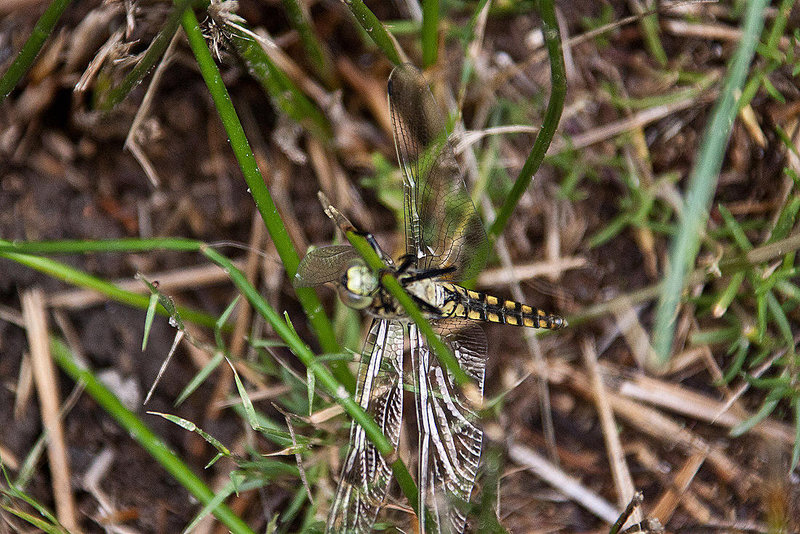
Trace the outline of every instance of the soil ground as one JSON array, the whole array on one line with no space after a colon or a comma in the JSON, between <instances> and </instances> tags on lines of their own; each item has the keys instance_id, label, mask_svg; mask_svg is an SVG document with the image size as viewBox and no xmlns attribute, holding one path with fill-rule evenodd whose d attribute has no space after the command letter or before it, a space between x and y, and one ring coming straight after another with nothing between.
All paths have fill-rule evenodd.
<instances>
[{"instance_id":1,"label":"soil ground","mask_svg":"<svg viewBox=\"0 0 800 534\"><path fill-rule=\"evenodd\" d=\"M501 460L498 515L509 532L608 532L608 524L531 472L512 450L523 446L558 460L561 469L616 506L621 500L607 454L609 444L595 402L587 351L601 361L632 486L645 493L644 510L664 521L671 532L799 532L800 504L797 475L786 476L794 429L788 410L777 410L761 430L733 439L727 425L630 393L635 387L710 410L728 400L731 389L714 384L732 359L721 346L690 343L691 333L728 325L694 311L702 304L703 285L689 289L699 301L682 308L673 368L647 383L641 360L656 308L652 298L588 317L591 307L650 287L663 277L670 235L627 224L599 246L589 242L635 202L630 181L644 181L660 207L655 221L667 225L696 156L713 102L715 82L653 121L635 123L646 99L692 86L676 73L720 77L736 46L734 8L724 4L699 4L690 11L664 12L659 33L670 68L660 68L647 49L639 22L627 22L587 39L589 29L628 17L632 3L558 2L562 37L576 39L567 49L568 98L552 152L518 206L499 246L518 269L539 265L546 274L521 280L525 302L578 319L570 328L537 341L545 366L555 441L545 438L540 370L521 330L489 324L486 399L503 398L487 419L486 457L496 453ZM152 79L152 73L110 114L91 111L91 93L73 89L113 32L126 29L125 3L79 0L69 6L31 72L0 107L0 238L11 241L177 236L213 243L236 242L265 252L255 282L277 311L286 310L304 340L318 349L271 243L253 228L260 221L202 77L183 37L156 88L138 140L159 181L155 184L123 144ZM241 455L276 453L280 448L252 431L232 409L215 409L220 390L234 394L228 374L218 370L178 408L175 399L209 356L183 342L146 407L141 404L176 335L165 319L156 319L146 350L141 350L146 312L108 300L66 299L75 287L5 258L0 261L0 453L13 479L42 432L40 407L29 380L29 346L21 316L20 294L37 287L45 294L51 332L66 336L71 347L212 487L219 488L234 465L228 460L203 469L215 452L200 437L146 411L173 413L193 422ZM387 205L386 186L369 186L383 160L394 163L394 146L379 111L390 63L364 41L342 2L308 2L316 30L329 48L340 85L337 142L315 157L318 143L283 115L230 52L221 51L221 70L269 188L301 255L309 244L330 243L334 230L315 197L325 188L339 207L393 251L401 237L394 212ZM199 510L196 502L87 395L79 395L63 419L79 525L84 532L179 532ZM491 12L474 59L478 76L465 88L463 118L468 131L511 124L540 125L549 90L548 59L535 45L541 23L532 6L500 2ZM773 219L785 195L780 177L787 153L771 125L796 121L800 93L790 72L778 70L769 79L787 100L780 105L761 92L751 101L756 121L767 135L761 146L741 119L735 124L715 199L739 216ZM149 251L145 253L59 256L55 259L108 281L131 281L138 272L156 280L210 264L198 254ZM318 520L323 520L335 487L347 432L343 415L315 430L298 421L298 432L312 438L312 452L303 457L308 470L330 461L312 483ZM498 167L484 198L497 209L528 153L535 135L529 132L483 138L474 147ZM256 531L288 511L301 486L300 477L283 475L256 492L244 492L228 502ZM305 78L316 79L279 2L242 0L237 11L252 28L265 28ZM184 279L180 289L164 290L180 304L218 317L238 293L219 269L210 278ZM446 2L447 25L439 68L427 74L456 87L464 58L463 33L475 4ZM170 10L167 2L139 2L116 69L130 69L130 55L144 51ZM46 5L31 1L25 9L0 9L0 65L3 72ZM54 508L50 471L44 454L25 491L50 509ZM255 405L278 422L295 402L267 395ZM414 465L413 404L407 403L401 455ZM751 390L736 401L737 418L761 407L763 391ZM389 3L370 2L380 21L407 19L406 11ZM96 487L86 486L85 476L103 452L112 462ZM287 350L277 348L270 353L302 377L306 372ZM510 299L508 284L483 280L477 287ZM297 518L279 527L287 532L305 529L307 500ZM390 507L383 520L409 526L409 513ZM58 374L59 397L64 400L76 385L66 374ZM256 337L275 337L255 319L246 330ZM626 118L635 122L619 136L604 131ZM23 523L4 512L0 532L13 530ZM683 22L701 25L708 34L696 35L682 29ZM418 60L413 38L400 36L398 41ZM247 259L247 249L222 248L232 258ZM192 327L193 336L211 342L211 331ZM322 290L326 310L334 309L334 293ZM394 486L390 503L407 506ZM493 483L487 477L477 487L488 495ZM269 376L262 386L277 388L281 381ZM572 258L578 262L564 269L552 265ZM495 255L488 274L502 273ZM720 226L719 212L713 211L710 228ZM617 104L612 98L641 104L641 108ZM245 345L236 356L252 358ZM295 466L292 454L279 457ZM478 203L484 220L492 216Z\"/></svg>"}]
</instances>

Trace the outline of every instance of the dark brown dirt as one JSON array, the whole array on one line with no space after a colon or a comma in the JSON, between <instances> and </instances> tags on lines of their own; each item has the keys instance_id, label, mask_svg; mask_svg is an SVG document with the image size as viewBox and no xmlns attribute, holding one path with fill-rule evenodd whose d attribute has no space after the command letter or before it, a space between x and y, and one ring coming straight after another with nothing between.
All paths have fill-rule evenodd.
<instances>
[{"instance_id":1,"label":"dark brown dirt","mask_svg":"<svg viewBox=\"0 0 800 534\"><path fill-rule=\"evenodd\" d=\"M121 10L85 42L83 55L70 64L63 58L76 43L76 29L87 16L101 12L100 2L82 1L71 4L47 45L36 68L0 107L0 239L9 240L104 239L151 236L180 236L211 242L249 242L254 208L205 85L183 40L157 91L142 146L161 180L156 188L123 144L151 76L108 116L90 110L90 97L71 90L108 35L126 25ZM595 144L562 165L552 161L542 168L505 234L512 259L520 264L543 258L548 212L559 205L565 228L560 254L585 256L587 267L566 272L557 279L522 284L530 303L569 314L654 283L663 274L667 237L656 235L657 277L646 271L643 251L630 226L605 244L589 250L586 240L618 214L624 196L622 140ZM181 346L146 409L140 403L169 350L175 330L157 319L146 351L140 351L145 312L109 302L62 311L91 367L131 381L140 395L134 410L211 485L233 468L225 461L203 472L214 451L196 436L146 411L171 412L194 422L244 456L245 443L262 453L277 449L262 439L246 438L243 421L229 409L216 418L207 413L219 372L177 409L172 403L199 367ZM102 450L110 450L115 460L100 485L126 526L140 532L179 532L199 509L191 497L84 394L63 421L81 524L86 532L102 532L96 497L81 487L81 479ZM607 45L591 39L572 47L574 69L560 134L575 135L621 119L621 112L598 87L620 83L632 99L665 92L671 81L655 78L656 65L644 49L639 25L631 24L610 32ZM320 185L311 163L292 163L275 141L286 126L259 87L229 55L223 55L222 73L280 209L299 224L300 238L311 243L329 242L333 231L314 196ZM14 412L21 365L28 348L24 329L13 321L20 308L19 292L36 286L52 296L72 287L12 261L0 258L0 451L21 463L43 431L35 392L18 414ZM374 191L360 186L360 179L375 172L367 163L374 151L393 159L391 140L378 126L363 93L349 81L340 94L357 142L332 153L350 184L360 196L349 212L383 242L394 238L395 221ZM552 410L562 466L612 503L616 498L594 405L574 393L568 377L553 384ZM501 483L501 522L512 532L608 532L600 520L508 462ZM770 127L767 149L757 149L740 123L736 123L717 198L729 202L775 201L774 179L786 162ZM679 190L685 185L711 105L699 104L644 127L653 175L680 173ZM621 434L637 488L645 491L647 510L667 490L686 459L685 453L627 426ZM390 67L374 48L365 45L340 3L315 2L310 11L333 56L345 58L362 71L364 78L382 85ZM166 272L208 263L198 255L154 251L143 254L98 254L55 258L106 280L131 279L138 272ZM531 53L525 38L540 26L538 18L497 3L509 13L490 16L481 57L495 66L504 62L525 63ZM719 517L765 522L763 488L741 493L704 465L692 493ZM491 325L486 398L504 393L530 362L520 331ZM509 436L544 451L537 386L530 378L509 393L502 412L493 414ZM492 98L538 103L535 109L502 113L499 124L540 123L549 85L547 64L539 61L499 88ZM733 44L664 34L664 46L671 61L699 74L721 68L731 55ZM312 72L278 2L241 1L239 12L253 28L264 27L307 74ZM242 497L240 514L254 529L263 531L271 513L285 513L301 481L287 477L255 496ZM578 340L584 336L603 338L615 327L608 315L541 341L547 360L582 367ZM776 453L748 436L733 446L720 428L678 418L710 443L725 442L725 451L749 473L769 472L769 461L753 461L755 447L785 464L785 450ZM28 35L44 5L8 12L0 10L0 73ZM218 317L237 293L225 282L170 294L182 304ZM131 53L143 52L169 10L166 2L139 3ZM300 333L314 345L282 270L278 289L260 284L278 310L288 309ZM571 37L584 32L584 17L600 17L602 6L593 2L561 3L561 12ZM534 138L527 134L507 138L497 155L515 176ZM615 369L637 369L627 343L618 337L601 356ZM46 506L53 507L45 456L26 490ZM570 168L581 164L589 169L574 198L565 201L557 192ZM672 532L698 532L696 510L678 509L670 526ZM463 52L456 39L448 39L444 71L456 81ZM320 453L308 463L330 460L347 435L328 422L330 457ZM697 371L682 384L716 395L709 373ZM479 88L470 88L465 108L466 126L481 112ZM777 73L775 82L795 104L800 93L787 73ZM380 20L406 18L389 3L371 2ZM772 104L761 96L752 102L758 118L769 118ZM469 22L468 11L451 13L454 33ZM629 15L627 2L611 2L614 21ZM648 465L638 449L650 450L666 472ZM71 378L59 375L62 400L74 386ZM267 400L257 406L281 422L284 418ZM639 314L644 325L652 324L652 301ZM335 476L314 497L327 501ZM494 182L489 190L496 201L506 188ZM304 371L285 351L279 354L304 376ZM758 408L760 396L745 401L750 411ZM796 481L786 489L798 500ZM308 150L302 133L297 146ZM298 531L299 520L284 528Z\"/></svg>"}]
</instances>

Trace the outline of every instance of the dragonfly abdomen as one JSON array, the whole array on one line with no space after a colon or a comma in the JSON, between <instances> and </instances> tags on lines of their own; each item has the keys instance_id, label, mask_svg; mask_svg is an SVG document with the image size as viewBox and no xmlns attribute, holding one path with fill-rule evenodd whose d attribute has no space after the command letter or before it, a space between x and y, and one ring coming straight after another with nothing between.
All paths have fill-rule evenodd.
<instances>
[{"instance_id":1,"label":"dragonfly abdomen","mask_svg":"<svg viewBox=\"0 0 800 534\"><path fill-rule=\"evenodd\" d=\"M535 328L551 329L555 330L565 327L567 323L561 316L514 301L500 299L494 296L481 292L469 290L455 284L447 284L446 289L453 294L452 304L449 317L460 317L478 321L482 321Z\"/></svg>"}]
</instances>

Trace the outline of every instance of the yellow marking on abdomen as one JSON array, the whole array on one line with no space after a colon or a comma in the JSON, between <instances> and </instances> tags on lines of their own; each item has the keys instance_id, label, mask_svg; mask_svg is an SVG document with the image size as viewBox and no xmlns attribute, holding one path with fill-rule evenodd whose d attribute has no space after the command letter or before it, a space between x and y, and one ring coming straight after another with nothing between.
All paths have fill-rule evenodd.
<instances>
[{"instance_id":1,"label":"yellow marking on abdomen","mask_svg":"<svg viewBox=\"0 0 800 534\"><path fill-rule=\"evenodd\" d=\"M441 311L442 316L447 317L451 316L454 314L457 307L456 303L451 301L446 303L442 306Z\"/></svg>"},{"instance_id":2,"label":"yellow marking on abdomen","mask_svg":"<svg viewBox=\"0 0 800 534\"><path fill-rule=\"evenodd\" d=\"M550 314L543 310L510 300L501 300L494 296L467 289L455 284L446 283L447 290L459 296L442 308L443 315L451 317L460 317L478 321L483 321L534 328L560 329L566 326L566 321L558 315Z\"/></svg>"}]
</instances>

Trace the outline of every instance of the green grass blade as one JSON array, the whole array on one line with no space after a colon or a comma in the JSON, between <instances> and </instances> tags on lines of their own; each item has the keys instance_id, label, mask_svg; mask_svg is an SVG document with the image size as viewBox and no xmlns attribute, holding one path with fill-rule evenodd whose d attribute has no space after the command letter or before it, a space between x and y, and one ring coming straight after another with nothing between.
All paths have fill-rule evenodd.
<instances>
[{"instance_id":1,"label":"green grass blade","mask_svg":"<svg viewBox=\"0 0 800 534\"><path fill-rule=\"evenodd\" d=\"M222 352L225 348L225 344L222 335L222 331L224 326L240 300L240 296L237 296L226 308L214 325L214 337L217 349Z\"/></svg>"},{"instance_id":2,"label":"green grass blade","mask_svg":"<svg viewBox=\"0 0 800 534\"><path fill-rule=\"evenodd\" d=\"M668 64L668 59L665 51L662 45L659 35L660 27L657 14L653 13L642 18L640 22L646 46L651 55L656 59L660 66L664 67Z\"/></svg>"},{"instance_id":3,"label":"green grass blade","mask_svg":"<svg viewBox=\"0 0 800 534\"><path fill-rule=\"evenodd\" d=\"M84 254L94 252L110 253L115 252L129 253L134 252L150 252L154 250L166 250L192 252L197 252L204 243L195 240L180 238L119 238L121 239L98 240L68 240L46 241L12 242L0 239L0 252L8 252L26 254Z\"/></svg>"},{"instance_id":4,"label":"green grass blade","mask_svg":"<svg viewBox=\"0 0 800 534\"><path fill-rule=\"evenodd\" d=\"M427 68L435 64L438 58L438 33L440 0L423 0L422 7L422 25L421 40L423 59L423 67Z\"/></svg>"},{"instance_id":5,"label":"green grass blade","mask_svg":"<svg viewBox=\"0 0 800 534\"><path fill-rule=\"evenodd\" d=\"M23 491L17 483L11 481L5 465L0 461L0 468L6 486L0 485L0 494L3 498L0 501L0 507L35 526L45 532L52 532L62 534L69 532L60 525L57 518L50 510L35 499ZM15 500L19 500L24 502L37 511L38 515L34 516L13 506Z\"/></svg>"},{"instance_id":6,"label":"green grass blade","mask_svg":"<svg viewBox=\"0 0 800 534\"><path fill-rule=\"evenodd\" d=\"M142 343L141 348L142 351L146 350L147 344L158 304L158 295L154 293L151 293L146 313Z\"/></svg>"},{"instance_id":7,"label":"green grass blade","mask_svg":"<svg viewBox=\"0 0 800 534\"><path fill-rule=\"evenodd\" d=\"M123 406L121 402L89 371L81 368L73 358L68 347L60 341L54 339L51 343L53 358L59 366L77 382L83 383L86 392L136 441L176 480L203 504L209 503L214 497L214 493L173 453L169 449L162 439L155 434L133 413ZM214 508L214 514L232 533L252 534L253 532L244 521L222 503Z\"/></svg>"},{"instance_id":8,"label":"green grass blade","mask_svg":"<svg viewBox=\"0 0 800 534\"><path fill-rule=\"evenodd\" d=\"M738 107L737 95L741 90L763 25L766 0L755 0L748 3L740 42L729 68L720 96L712 112L711 119L705 134L696 165L691 174L684 208L677 235L672 244L668 263L669 267L657 307L653 338L655 357L649 364L655 368L663 368L669 360L678 307L685 284L687 274L699 250L699 242L707 217L712 195L715 189L729 135Z\"/></svg>"},{"instance_id":9,"label":"green grass blade","mask_svg":"<svg viewBox=\"0 0 800 534\"><path fill-rule=\"evenodd\" d=\"M776 325L788 348L790 358L794 359L795 353L795 343L793 340L793 334L791 325L789 320L777 299L771 291L768 291L765 296L766 304L770 314L774 320Z\"/></svg>"},{"instance_id":10,"label":"green grass blade","mask_svg":"<svg viewBox=\"0 0 800 534\"><path fill-rule=\"evenodd\" d=\"M736 244L742 252L748 252L753 249L753 246L748 239L744 230L735 219L727 207L723 205L719 205L718 208L725 224Z\"/></svg>"},{"instance_id":11,"label":"green grass blade","mask_svg":"<svg viewBox=\"0 0 800 534\"><path fill-rule=\"evenodd\" d=\"M272 60L255 38L253 32L247 28L243 22L227 23L225 27L231 34L231 42L239 55L247 66L250 74L270 97L275 106L293 120L299 123L316 137L327 143L333 139L333 130L327 118L323 113Z\"/></svg>"},{"instance_id":12,"label":"green grass blade","mask_svg":"<svg viewBox=\"0 0 800 534\"><path fill-rule=\"evenodd\" d=\"M57 523L53 524L41 519L37 516L12 507L8 505L2 505L1 508L21 519L27 522L32 526L47 534L69 534L68 530Z\"/></svg>"},{"instance_id":13,"label":"green grass blade","mask_svg":"<svg viewBox=\"0 0 800 534\"><path fill-rule=\"evenodd\" d=\"M396 43L384 26L364 3L362 0L347 0L346 4L361 26L364 30L378 47L393 64L398 65L404 61L401 58L401 53L398 51Z\"/></svg>"},{"instance_id":14,"label":"green grass blade","mask_svg":"<svg viewBox=\"0 0 800 534\"><path fill-rule=\"evenodd\" d=\"M551 78L551 93L543 123L537 135L531 151L502 207L498 211L497 216L488 231L489 238L493 240L502 233L513 211L543 160L557 128L563 108L566 92L566 76L561 41L552 0L541 0L540 7L544 34L550 60Z\"/></svg>"},{"instance_id":15,"label":"green grass blade","mask_svg":"<svg viewBox=\"0 0 800 534\"><path fill-rule=\"evenodd\" d=\"M178 396L174 403L175 406L178 406L184 402L210 375L222 362L226 356L218 350L207 364L196 374L191 379Z\"/></svg>"},{"instance_id":16,"label":"green grass blade","mask_svg":"<svg viewBox=\"0 0 800 534\"><path fill-rule=\"evenodd\" d=\"M324 46L317 37L310 19L305 3L297 0L282 0L290 25L297 31L309 61L319 77L324 81L327 87L332 88L337 85L336 79L329 55Z\"/></svg>"},{"instance_id":17,"label":"green grass blade","mask_svg":"<svg viewBox=\"0 0 800 534\"><path fill-rule=\"evenodd\" d=\"M188 431L196 433L200 436L207 442L215 448L218 452L224 456L231 456L232 454L228 448L218 440L198 426L193 422L175 415L153 411L148 411L147 414L159 416L175 424Z\"/></svg>"},{"instance_id":18,"label":"green grass blade","mask_svg":"<svg viewBox=\"0 0 800 534\"><path fill-rule=\"evenodd\" d=\"M781 395L776 393L773 389L773 394L768 394L758 412L746 420L736 425L730 430L729 435L733 437L738 437L746 433L770 415L775 409L781 399Z\"/></svg>"},{"instance_id":19,"label":"green grass blade","mask_svg":"<svg viewBox=\"0 0 800 534\"><path fill-rule=\"evenodd\" d=\"M728 353L734 355L731 361L720 382L727 385L734 377L738 375L740 371L743 367L750 347L750 343L748 339L743 336L729 349Z\"/></svg>"},{"instance_id":20,"label":"green grass blade","mask_svg":"<svg viewBox=\"0 0 800 534\"><path fill-rule=\"evenodd\" d=\"M7 97L24 75L31 67L42 47L66 8L72 0L53 0L37 22L31 34L21 49L17 57L0 79L0 104Z\"/></svg>"},{"instance_id":21,"label":"green grass blade","mask_svg":"<svg viewBox=\"0 0 800 534\"><path fill-rule=\"evenodd\" d=\"M791 399L791 405L793 409L793 416L795 427L795 441L792 450L792 454L789 472L794 472L800 460L800 396L796 396Z\"/></svg>"},{"instance_id":22,"label":"green grass blade","mask_svg":"<svg viewBox=\"0 0 800 534\"><path fill-rule=\"evenodd\" d=\"M730 281L726 287L721 293L712 308L712 315L715 317L722 317L736 296L745 278L745 271L740 271L733 274Z\"/></svg>"},{"instance_id":23,"label":"green grass blade","mask_svg":"<svg viewBox=\"0 0 800 534\"><path fill-rule=\"evenodd\" d=\"M248 187L290 279L294 278L299 262L299 258L276 207L268 191L229 95L199 27L197 19L192 11L186 10L182 19L183 27L203 77L215 104ZM317 335L324 352L339 352L339 347L334 335L333 329L314 290L309 288L296 288L296 292L298 299L306 314L312 327ZM347 366L332 361L331 368L341 383L350 391L354 391L355 381Z\"/></svg>"},{"instance_id":24,"label":"green grass blade","mask_svg":"<svg viewBox=\"0 0 800 534\"><path fill-rule=\"evenodd\" d=\"M232 371L239 396L241 400L241 405L244 410L245 416L252 429L259 432L258 419L253 404L247 393L246 389L241 381L235 368L229 360L228 363Z\"/></svg>"},{"instance_id":25,"label":"green grass blade","mask_svg":"<svg viewBox=\"0 0 800 534\"><path fill-rule=\"evenodd\" d=\"M148 296L124 290L113 284L105 281L62 263L47 258L26 254L0 252L0 258L6 258L73 285L96 291L115 301L144 310L148 308L150 300ZM177 310L183 318L201 326L211 327L215 324L216 318L204 313L178 306ZM159 308L157 313L168 316L167 312Z\"/></svg>"},{"instance_id":26,"label":"green grass blade","mask_svg":"<svg viewBox=\"0 0 800 534\"><path fill-rule=\"evenodd\" d=\"M770 243L778 240L783 239L789 235L793 228L797 218L798 212L800 212L800 197L792 195L781 211L774 227L767 242Z\"/></svg>"}]
</instances>

